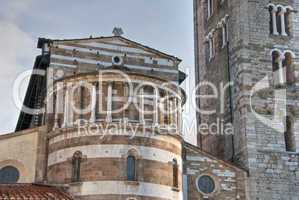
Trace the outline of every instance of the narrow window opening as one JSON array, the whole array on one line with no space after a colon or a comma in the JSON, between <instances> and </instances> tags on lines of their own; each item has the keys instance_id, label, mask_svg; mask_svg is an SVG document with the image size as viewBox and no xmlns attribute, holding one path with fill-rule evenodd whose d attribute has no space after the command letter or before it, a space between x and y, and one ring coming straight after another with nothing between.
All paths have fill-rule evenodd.
<instances>
[{"instance_id":1,"label":"narrow window opening","mask_svg":"<svg viewBox=\"0 0 299 200\"><path fill-rule=\"evenodd\" d=\"M285 21L285 29L287 30L285 30L288 36L289 34L290 36L290 15L291 17L290 13L290 9L287 9L286 13L285 14L285 19L284 17Z\"/></svg>"},{"instance_id":2,"label":"narrow window opening","mask_svg":"<svg viewBox=\"0 0 299 200\"><path fill-rule=\"evenodd\" d=\"M295 79L295 72L294 68L292 55L290 53L286 53L285 56L285 58L283 62L283 68L285 69L286 77L286 81L288 85L290 85L294 84L296 80Z\"/></svg>"},{"instance_id":3,"label":"narrow window opening","mask_svg":"<svg viewBox=\"0 0 299 200\"><path fill-rule=\"evenodd\" d=\"M282 26L281 15L282 9L280 8L278 8L278 11L276 13L276 21L277 31L281 36L282 32Z\"/></svg>"},{"instance_id":4,"label":"narrow window opening","mask_svg":"<svg viewBox=\"0 0 299 200\"><path fill-rule=\"evenodd\" d=\"M133 156L131 155L127 157L127 180L130 181L136 181L136 158Z\"/></svg>"},{"instance_id":5,"label":"narrow window opening","mask_svg":"<svg viewBox=\"0 0 299 200\"><path fill-rule=\"evenodd\" d=\"M294 135L294 123L292 117L288 116L287 116L285 120L285 134L284 132L285 139L286 151L292 152L296 152L295 133Z\"/></svg>"},{"instance_id":6,"label":"narrow window opening","mask_svg":"<svg viewBox=\"0 0 299 200\"><path fill-rule=\"evenodd\" d=\"M72 181L75 182L80 182L81 170L82 153L79 151L78 151L74 153L72 160Z\"/></svg>"},{"instance_id":7,"label":"narrow window opening","mask_svg":"<svg viewBox=\"0 0 299 200\"><path fill-rule=\"evenodd\" d=\"M174 188L178 188L178 164L176 159L173 159L173 165L172 163L173 171L173 186Z\"/></svg>"},{"instance_id":8,"label":"narrow window opening","mask_svg":"<svg viewBox=\"0 0 299 200\"><path fill-rule=\"evenodd\" d=\"M284 83L284 80L282 70L283 70L281 65L280 54L278 51L274 51L272 54L272 64L273 78L273 82L274 86L279 86L279 85Z\"/></svg>"}]
</instances>

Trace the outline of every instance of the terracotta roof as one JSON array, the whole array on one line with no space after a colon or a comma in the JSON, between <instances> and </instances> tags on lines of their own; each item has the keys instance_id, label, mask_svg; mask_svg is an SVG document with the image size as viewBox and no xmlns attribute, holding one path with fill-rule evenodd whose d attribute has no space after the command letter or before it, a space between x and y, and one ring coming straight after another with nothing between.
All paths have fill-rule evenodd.
<instances>
[{"instance_id":1,"label":"terracotta roof","mask_svg":"<svg viewBox=\"0 0 299 200\"><path fill-rule=\"evenodd\" d=\"M32 184L0 184L0 200L73 200L73 199L69 194L65 192L61 189L60 188L42 185Z\"/></svg>"}]
</instances>

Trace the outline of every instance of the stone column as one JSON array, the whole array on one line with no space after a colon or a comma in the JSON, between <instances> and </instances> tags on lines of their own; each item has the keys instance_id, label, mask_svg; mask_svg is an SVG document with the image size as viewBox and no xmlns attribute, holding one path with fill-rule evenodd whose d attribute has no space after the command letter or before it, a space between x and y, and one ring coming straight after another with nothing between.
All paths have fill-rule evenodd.
<instances>
[{"instance_id":1,"label":"stone column","mask_svg":"<svg viewBox=\"0 0 299 200\"><path fill-rule=\"evenodd\" d=\"M165 119L164 121L165 117L164 119L165 109L164 96L163 98L159 100L159 105L161 108L159 112L160 119L159 122L161 126L164 126Z\"/></svg>"},{"instance_id":2,"label":"stone column","mask_svg":"<svg viewBox=\"0 0 299 200\"><path fill-rule=\"evenodd\" d=\"M178 99L178 118L177 127L179 128L177 128L180 134L183 134L181 133L182 129L182 103L181 99Z\"/></svg>"},{"instance_id":3,"label":"stone column","mask_svg":"<svg viewBox=\"0 0 299 200\"><path fill-rule=\"evenodd\" d=\"M226 31L226 24L222 24L222 49L226 44L226 38L227 40Z\"/></svg>"},{"instance_id":4,"label":"stone column","mask_svg":"<svg viewBox=\"0 0 299 200\"><path fill-rule=\"evenodd\" d=\"M139 109L142 110L138 112L140 112L140 117L139 119L141 124L145 124L144 115L144 90L142 87L140 90L140 105Z\"/></svg>"},{"instance_id":5,"label":"stone column","mask_svg":"<svg viewBox=\"0 0 299 200\"><path fill-rule=\"evenodd\" d=\"M72 127L74 124L74 119L73 106L75 105L74 100L73 88L73 84L71 83L70 83L67 88L68 91L69 89L69 99L68 97L69 101L69 110L68 112L69 116L68 118L69 122L68 122Z\"/></svg>"},{"instance_id":6,"label":"stone column","mask_svg":"<svg viewBox=\"0 0 299 200\"><path fill-rule=\"evenodd\" d=\"M283 36L287 36L285 24L285 16L286 10L284 7L279 14L280 14L281 20L281 35Z\"/></svg>"},{"instance_id":7,"label":"stone column","mask_svg":"<svg viewBox=\"0 0 299 200\"><path fill-rule=\"evenodd\" d=\"M273 31L273 35L278 35L277 26L277 22L276 17L277 9L278 8L274 7L271 12L272 14L272 23Z\"/></svg>"},{"instance_id":8,"label":"stone column","mask_svg":"<svg viewBox=\"0 0 299 200\"><path fill-rule=\"evenodd\" d=\"M61 106L63 99L63 91L62 93L63 87L63 83L59 82L56 85L56 105L54 121L54 125L53 129L58 129L59 127L59 114L62 113Z\"/></svg>"},{"instance_id":9,"label":"stone column","mask_svg":"<svg viewBox=\"0 0 299 200\"><path fill-rule=\"evenodd\" d=\"M174 98L173 113L174 122L173 122L175 126L176 130L178 127L178 110L177 112L178 106L178 99L176 98Z\"/></svg>"},{"instance_id":10,"label":"stone column","mask_svg":"<svg viewBox=\"0 0 299 200\"><path fill-rule=\"evenodd\" d=\"M66 85L64 92L65 90L64 101L64 119L63 126L64 128L68 126L69 118L69 91Z\"/></svg>"},{"instance_id":11,"label":"stone column","mask_svg":"<svg viewBox=\"0 0 299 200\"><path fill-rule=\"evenodd\" d=\"M159 97L158 99L159 95L159 90L154 89L154 95L155 95L153 100L154 102L154 117L153 115L154 121L154 126L158 126L159 124Z\"/></svg>"},{"instance_id":12,"label":"stone column","mask_svg":"<svg viewBox=\"0 0 299 200\"><path fill-rule=\"evenodd\" d=\"M213 55L213 42L211 37L209 37L209 59L212 59Z\"/></svg>"},{"instance_id":13,"label":"stone column","mask_svg":"<svg viewBox=\"0 0 299 200\"><path fill-rule=\"evenodd\" d=\"M209 18L212 14L212 11L213 7L212 9L213 4L212 6L212 0L208 0L208 16Z\"/></svg>"},{"instance_id":14,"label":"stone column","mask_svg":"<svg viewBox=\"0 0 299 200\"><path fill-rule=\"evenodd\" d=\"M171 123L168 123L172 126L174 122L174 116L173 118L174 114L173 110L174 112L173 107L174 109L173 105L174 107L173 100L171 99L169 99L169 109L168 107L169 113L169 122Z\"/></svg>"},{"instance_id":15,"label":"stone column","mask_svg":"<svg viewBox=\"0 0 299 200\"><path fill-rule=\"evenodd\" d=\"M97 86L93 85L92 89L92 93L91 97L92 95L91 109L90 122L93 123L96 121L96 106L97 94L96 87Z\"/></svg>"},{"instance_id":16,"label":"stone column","mask_svg":"<svg viewBox=\"0 0 299 200\"><path fill-rule=\"evenodd\" d=\"M284 84L285 82L284 74L283 61L285 59L284 55L280 55L279 60L279 80L281 84Z\"/></svg>"},{"instance_id":17,"label":"stone column","mask_svg":"<svg viewBox=\"0 0 299 200\"><path fill-rule=\"evenodd\" d=\"M112 82L109 82L108 85L107 104L107 114L106 121L108 122L112 122L112 102L113 98L112 89Z\"/></svg>"}]
</instances>

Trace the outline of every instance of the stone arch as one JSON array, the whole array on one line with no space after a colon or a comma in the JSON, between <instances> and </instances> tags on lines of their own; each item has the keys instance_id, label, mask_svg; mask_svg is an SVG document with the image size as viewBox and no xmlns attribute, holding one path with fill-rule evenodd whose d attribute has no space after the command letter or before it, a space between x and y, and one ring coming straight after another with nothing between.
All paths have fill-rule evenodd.
<instances>
[{"instance_id":1,"label":"stone arch","mask_svg":"<svg viewBox=\"0 0 299 200\"><path fill-rule=\"evenodd\" d=\"M75 182L79 182L81 178L81 165L83 157L83 155L81 151L77 151L73 154L72 161L72 181Z\"/></svg>"}]
</instances>

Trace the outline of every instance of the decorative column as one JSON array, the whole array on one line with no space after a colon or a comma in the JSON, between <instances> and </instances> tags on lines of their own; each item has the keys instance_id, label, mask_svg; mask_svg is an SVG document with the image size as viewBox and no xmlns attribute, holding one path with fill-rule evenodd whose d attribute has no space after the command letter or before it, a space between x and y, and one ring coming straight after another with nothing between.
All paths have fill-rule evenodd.
<instances>
[{"instance_id":1,"label":"decorative column","mask_svg":"<svg viewBox=\"0 0 299 200\"><path fill-rule=\"evenodd\" d=\"M172 126L174 123L174 111L173 113L174 109L173 111L174 107L174 104L172 99L169 99L169 110L170 118L169 116L170 125Z\"/></svg>"},{"instance_id":2,"label":"decorative column","mask_svg":"<svg viewBox=\"0 0 299 200\"><path fill-rule=\"evenodd\" d=\"M181 133L182 129L182 103L181 99L178 99L178 120L177 124L179 133Z\"/></svg>"},{"instance_id":3,"label":"decorative column","mask_svg":"<svg viewBox=\"0 0 299 200\"><path fill-rule=\"evenodd\" d=\"M74 84L70 83L67 88L68 92L69 90L68 95L69 96L68 99L69 103L68 101L69 106L68 115L69 115L68 117L68 121L69 119L68 123L72 126L74 125L74 121L73 106L75 105L74 100L74 94L73 85Z\"/></svg>"},{"instance_id":4,"label":"decorative column","mask_svg":"<svg viewBox=\"0 0 299 200\"><path fill-rule=\"evenodd\" d=\"M54 125L53 129L58 129L59 127L59 114L62 113L61 106L63 99L63 92L62 94L63 87L63 83L59 82L56 85L56 105L54 121Z\"/></svg>"},{"instance_id":5,"label":"decorative column","mask_svg":"<svg viewBox=\"0 0 299 200\"><path fill-rule=\"evenodd\" d=\"M167 118L168 122L167 120L168 126L170 126L172 122L171 121L171 104L170 99L169 92L167 92L166 106L167 112Z\"/></svg>"},{"instance_id":6,"label":"decorative column","mask_svg":"<svg viewBox=\"0 0 299 200\"><path fill-rule=\"evenodd\" d=\"M285 83L284 79L285 81L284 74L283 61L285 58L285 56L281 54L279 58L279 80L281 84L283 84Z\"/></svg>"},{"instance_id":7,"label":"decorative column","mask_svg":"<svg viewBox=\"0 0 299 200\"><path fill-rule=\"evenodd\" d=\"M153 100L154 102L154 117L153 115L154 121L154 126L157 126L155 127L159 126L159 97L158 99L159 95L159 90L155 88L154 89L154 95L155 95Z\"/></svg>"},{"instance_id":8,"label":"decorative column","mask_svg":"<svg viewBox=\"0 0 299 200\"><path fill-rule=\"evenodd\" d=\"M212 0L208 0L208 17L210 17L212 13L212 8L213 4L212 6Z\"/></svg>"},{"instance_id":9,"label":"decorative column","mask_svg":"<svg viewBox=\"0 0 299 200\"><path fill-rule=\"evenodd\" d=\"M64 119L63 126L64 128L68 126L69 118L69 91L66 85L64 92L65 90L64 103Z\"/></svg>"},{"instance_id":10,"label":"decorative column","mask_svg":"<svg viewBox=\"0 0 299 200\"><path fill-rule=\"evenodd\" d=\"M213 41L212 37L209 37L209 59L212 59L213 55Z\"/></svg>"},{"instance_id":11,"label":"decorative column","mask_svg":"<svg viewBox=\"0 0 299 200\"><path fill-rule=\"evenodd\" d=\"M173 106L173 116L174 122L173 122L176 129L177 131L178 129L178 110L177 112L178 106L178 100L175 96Z\"/></svg>"},{"instance_id":12,"label":"decorative column","mask_svg":"<svg viewBox=\"0 0 299 200\"><path fill-rule=\"evenodd\" d=\"M103 102L103 98L105 98L103 94L102 96L104 89L103 91L103 85L104 85L102 81L99 81L98 84L98 88L97 88L99 96L98 94L98 109L99 119L97 120L105 120L103 116L104 114Z\"/></svg>"},{"instance_id":13,"label":"decorative column","mask_svg":"<svg viewBox=\"0 0 299 200\"><path fill-rule=\"evenodd\" d=\"M96 121L96 106L97 94L96 87L94 84L92 87L92 91L91 98L92 96L91 105L91 109L90 122L93 123Z\"/></svg>"},{"instance_id":14,"label":"decorative column","mask_svg":"<svg viewBox=\"0 0 299 200\"><path fill-rule=\"evenodd\" d=\"M108 83L108 87L107 102L107 114L106 121L108 122L112 122L112 102L113 98L112 89L112 82L110 82Z\"/></svg>"},{"instance_id":15,"label":"decorative column","mask_svg":"<svg viewBox=\"0 0 299 200\"><path fill-rule=\"evenodd\" d=\"M280 14L281 20L281 35L283 36L287 36L285 24L285 16L286 10L287 9L283 8L282 9L279 14Z\"/></svg>"},{"instance_id":16,"label":"decorative column","mask_svg":"<svg viewBox=\"0 0 299 200\"><path fill-rule=\"evenodd\" d=\"M140 111L140 116L139 120L140 118L140 123L143 124L145 124L144 115L144 108L145 110L144 103L144 90L142 87L140 90L140 105L141 113Z\"/></svg>"},{"instance_id":17,"label":"decorative column","mask_svg":"<svg viewBox=\"0 0 299 200\"><path fill-rule=\"evenodd\" d=\"M227 40L226 31L226 24L222 24L222 49L226 44L226 38Z\"/></svg>"},{"instance_id":18,"label":"decorative column","mask_svg":"<svg viewBox=\"0 0 299 200\"><path fill-rule=\"evenodd\" d=\"M278 31L277 30L277 24L276 15L277 11L278 11L276 7L273 7L272 12L271 10L272 16L272 23L273 31L273 35L279 35Z\"/></svg>"},{"instance_id":19,"label":"decorative column","mask_svg":"<svg viewBox=\"0 0 299 200\"><path fill-rule=\"evenodd\" d=\"M226 31L225 29L226 37L226 44L229 40L229 30L228 32L229 28L229 24L228 15L226 17L225 23L225 27Z\"/></svg>"},{"instance_id":20,"label":"decorative column","mask_svg":"<svg viewBox=\"0 0 299 200\"><path fill-rule=\"evenodd\" d=\"M159 113L160 119L160 125L163 126L164 126L165 122L164 113L165 115L165 104L164 99L166 97L164 97L160 99L159 100L159 107L161 108Z\"/></svg>"}]
</instances>

